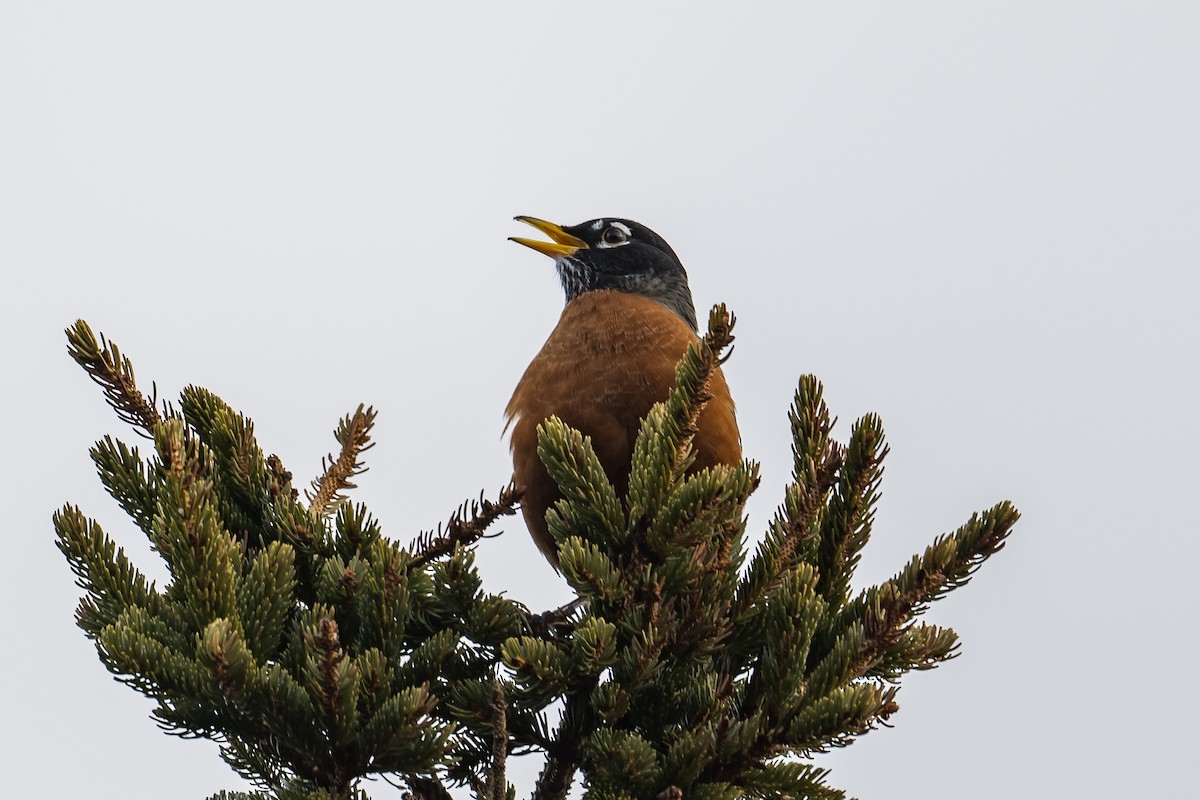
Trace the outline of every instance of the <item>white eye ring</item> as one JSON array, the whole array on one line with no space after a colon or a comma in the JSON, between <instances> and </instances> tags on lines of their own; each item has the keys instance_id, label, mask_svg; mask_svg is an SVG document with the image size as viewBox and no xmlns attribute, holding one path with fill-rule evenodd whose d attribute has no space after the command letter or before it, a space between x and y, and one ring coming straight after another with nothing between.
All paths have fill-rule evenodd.
<instances>
[{"instance_id":1,"label":"white eye ring","mask_svg":"<svg viewBox=\"0 0 1200 800\"><path fill-rule=\"evenodd\" d=\"M628 244L631 232L626 226L620 223L614 222L607 227L602 234L600 239L599 246L606 248L616 247Z\"/></svg>"}]
</instances>

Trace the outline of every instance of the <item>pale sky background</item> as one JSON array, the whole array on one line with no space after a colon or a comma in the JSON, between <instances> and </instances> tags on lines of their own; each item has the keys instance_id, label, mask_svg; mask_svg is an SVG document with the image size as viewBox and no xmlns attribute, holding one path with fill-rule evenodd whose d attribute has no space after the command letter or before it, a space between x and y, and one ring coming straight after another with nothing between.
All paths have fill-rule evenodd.
<instances>
[{"instance_id":1,"label":"pale sky background","mask_svg":"<svg viewBox=\"0 0 1200 800\"><path fill-rule=\"evenodd\" d=\"M511 474L501 412L520 373L555 323L563 301L549 260L504 240L530 231L510 218L525 213L569 224L604 215L633 217L662 233L684 260L700 312L723 300L739 315L737 351L728 367L748 455L761 461L765 482L749 508L756 536L777 503L790 466L786 411L798 375L816 372L842 425L870 409L881 414L892 446L878 523L857 584L883 579L934 537L1004 497L1025 513L1008 548L929 616L962 634L962 657L904 682L896 724L823 759L835 785L866 799L1193 796L1197 743L1196 518L1200 225L1200 6L1192 2L750 3L413 3L61 2L6 0L0 6L0 323L5 345L3 503L9 514L0 577L5 622L0 739L7 797L194 798L241 785L210 744L163 736L149 718L149 702L112 680L71 618L80 591L52 542L51 512L65 501L81 503L154 576L164 572L96 479L86 449L105 432L133 440L65 352L62 328L82 316L119 343L164 397L195 381L255 418L260 441L306 483L318 470L338 417L365 401L381 413L359 492L397 540L438 524L465 498L495 492ZM478 551L488 585L542 609L567 600L567 588L538 557L518 519ZM523 796L538 765L529 758L515 774Z\"/></svg>"}]
</instances>

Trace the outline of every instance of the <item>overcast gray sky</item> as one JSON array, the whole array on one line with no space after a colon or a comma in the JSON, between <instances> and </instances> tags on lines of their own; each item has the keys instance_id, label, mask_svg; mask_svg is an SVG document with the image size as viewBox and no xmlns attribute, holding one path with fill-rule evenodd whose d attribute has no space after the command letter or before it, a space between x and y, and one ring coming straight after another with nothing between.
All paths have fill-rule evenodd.
<instances>
[{"instance_id":1,"label":"overcast gray sky","mask_svg":"<svg viewBox=\"0 0 1200 800\"><path fill-rule=\"evenodd\" d=\"M50 513L68 499L102 522L153 576L164 572L96 480L85 450L105 432L131 438L64 350L63 327L82 316L119 343L164 397L195 381L255 418L260 442L306 482L318 470L338 417L364 401L381 410L371 466L358 492L398 540L433 526L481 488L493 495L511 474L500 414L520 373L553 326L563 301L549 261L504 239L528 232L510 218L525 213L566 223L619 214L655 227L683 258L700 308L725 300L739 316L738 345L728 368L748 455L761 461L765 480L749 511L756 536L777 502L789 468L786 410L798 375L816 372L842 425L870 409L881 414L892 446L878 522L858 583L884 579L932 538L1000 499L1011 498L1025 514L1008 548L930 615L963 635L962 658L905 682L894 726L824 759L835 784L862 798L1180 797L1194 790L1196 528L1200 173L1200 6L1186 2L760 3L555 3L57 2L6 0L0 10L0 313L5 352L3 503L9 514L0 577L6 623L0 738L8 797L193 798L240 785L210 744L164 737L149 719L149 702L112 680L71 618L79 593L52 542ZM488 585L541 608L568 597L515 520L479 550ZM525 792L536 763L515 775Z\"/></svg>"}]
</instances>

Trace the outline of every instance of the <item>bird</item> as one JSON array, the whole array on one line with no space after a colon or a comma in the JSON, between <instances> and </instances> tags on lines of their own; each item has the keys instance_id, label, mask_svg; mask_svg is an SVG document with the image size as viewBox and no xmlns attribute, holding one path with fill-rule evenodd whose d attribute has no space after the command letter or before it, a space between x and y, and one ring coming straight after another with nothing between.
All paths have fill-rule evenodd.
<instances>
[{"instance_id":1,"label":"bird","mask_svg":"<svg viewBox=\"0 0 1200 800\"><path fill-rule=\"evenodd\" d=\"M566 301L559 321L519 381L505 410L514 467L514 483L524 487L521 510L535 545L557 571L560 567L557 549L544 515L561 496L537 454L537 427L553 415L590 438L599 461L620 498L626 495L634 444L641 422L655 404L665 400L674 386L676 365L698 336L695 308L685 269L670 244L648 227L625 218L605 217L566 227L526 215L514 218L544 233L551 242L512 236L510 240L553 258ZM727 381L718 367L707 388L711 397L698 419L691 473L716 465L736 465L742 461L741 438Z\"/></svg>"}]
</instances>

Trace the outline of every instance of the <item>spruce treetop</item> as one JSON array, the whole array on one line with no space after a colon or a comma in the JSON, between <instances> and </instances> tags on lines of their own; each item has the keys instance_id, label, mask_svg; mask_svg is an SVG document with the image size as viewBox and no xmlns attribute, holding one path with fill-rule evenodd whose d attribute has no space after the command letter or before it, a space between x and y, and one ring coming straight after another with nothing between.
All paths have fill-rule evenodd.
<instances>
[{"instance_id":1,"label":"spruce treetop","mask_svg":"<svg viewBox=\"0 0 1200 800\"><path fill-rule=\"evenodd\" d=\"M170 577L162 588L149 581L98 523L70 504L53 515L57 541L85 593L75 617L110 672L157 703L152 716L169 734L215 740L228 764L257 788L213 797L342 800L366 798L362 779L378 775L420 800L443 800L466 792L481 800L515 798L505 773L509 756L536 753L544 760L532 799L563 800L578 776L589 799L725 800L740 798L842 798L812 756L851 742L896 714L899 682L906 672L933 668L957 655L955 631L919 621L929 605L965 583L1004 543L1019 515L1010 502L999 503L938 538L880 585L856 589L853 574L872 532L887 448L879 418L871 413L854 423L844 444L832 438L834 422L815 377L801 377L791 410L793 475L760 543L747 548L744 508L760 477L754 462L686 472L709 377L728 351L735 319L720 305L710 314L708 328L677 367L675 391L641 423L625 497L619 496L587 438L553 417L539 429L539 454L564 497L546 516L565 578L579 598L568 607L536 614L515 601L486 591L474 564L474 546L494 522L517 509L522 489L512 485L459 507L444 525L403 545L386 537L368 509L347 499L371 442L375 410L359 405L334 431L338 447L302 497L279 458L260 449L251 420L205 389L189 385L173 404L138 389L131 360L81 320L67 330L69 353L102 388L109 405L146 440L139 448L105 436L90 451L101 481L166 564Z\"/></svg>"}]
</instances>

